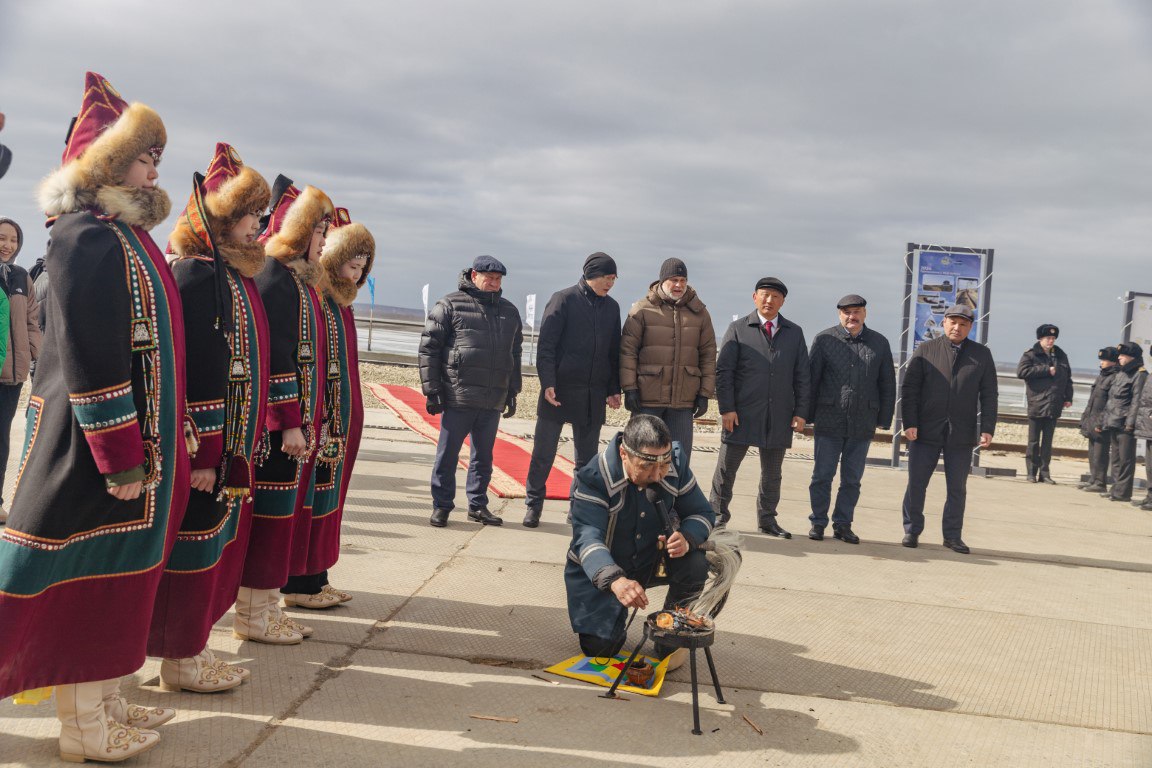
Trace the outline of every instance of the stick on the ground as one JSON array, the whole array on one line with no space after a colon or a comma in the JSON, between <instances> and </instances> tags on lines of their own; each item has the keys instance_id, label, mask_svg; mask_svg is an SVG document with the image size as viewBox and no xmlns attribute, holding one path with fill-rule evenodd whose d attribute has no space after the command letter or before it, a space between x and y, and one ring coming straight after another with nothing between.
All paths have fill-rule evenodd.
<instances>
[{"instance_id":1,"label":"stick on the ground","mask_svg":"<svg viewBox=\"0 0 1152 768\"><path fill-rule=\"evenodd\" d=\"M490 721L512 723L517 723L519 722L518 718L513 718L474 714L470 714L469 717L475 719Z\"/></svg>"},{"instance_id":2,"label":"stick on the ground","mask_svg":"<svg viewBox=\"0 0 1152 768\"><path fill-rule=\"evenodd\" d=\"M760 735L763 736L765 731L760 727L745 715L744 714L743 718L746 723Z\"/></svg>"}]
</instances>

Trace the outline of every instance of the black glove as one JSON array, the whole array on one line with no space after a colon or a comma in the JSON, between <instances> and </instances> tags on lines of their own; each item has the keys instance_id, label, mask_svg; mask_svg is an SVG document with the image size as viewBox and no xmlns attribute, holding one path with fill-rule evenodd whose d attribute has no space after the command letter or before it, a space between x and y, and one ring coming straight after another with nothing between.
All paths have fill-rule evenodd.
<instances>
[{"instance_id":1,"label":"black glove","mask_svg":"<svg viewBox=\"0 0 1152 768\"><path fill-rule=\"evenodd\" d=\"M428 396L426 403L426 411L431 415L437 415L443 412L444 408L440 395L436 394Z\"/></svg>"},{"instance_id":2,"label":"black glove","mask_svg":"<svg viewBox=\"0 0 1152 768\"><path fill-rule=\"evenodd\" d=\"M708 398L701 395L698 395L695 399L694 406L693 419L699 419L708 411Z\"/></svg>"},{"instance_id":3,"label":"black glove","mask_svg":"<svg viewBox=\"0 0 1152 768\"><path fill-rule=\"evenodd\" d=\"M514 395L508 397L504 411L502 415L505 418L510 418L514 416L516 412L516 398Z\"/></svg>"},{"instance_id":4,"label":"black glove","mask_svg":"<svg viewBox=\"0 0 1152 768\"><path fill-rule=\"evenodd\" d=\"M629 390L624 392L624 405L627 410L632 413L637 413L641 407L638 390Z\"/></svg>"}]
</instances>

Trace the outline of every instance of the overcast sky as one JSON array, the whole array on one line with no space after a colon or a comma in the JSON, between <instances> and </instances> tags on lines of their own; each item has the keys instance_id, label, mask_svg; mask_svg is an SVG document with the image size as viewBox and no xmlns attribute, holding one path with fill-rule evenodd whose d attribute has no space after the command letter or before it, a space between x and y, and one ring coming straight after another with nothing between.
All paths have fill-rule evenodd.
<instances>
[{"instance_id":1,"label":"overcast sky","mask_svg":"<svg viewBox=\"0 0 1152 768\"><path fill-rule=\"evenodd\" d=\"M1033 342L1036 325L1055 322L1075 366L1092 367L1097 347L1118 341L1124 291L1152 291L1152 14L1141 0L868 0L441 2L77 2L0 0L0 109L8 118L0 140L14 151L13 167L0 183L0 211L25 225L25 266L42 252L46 236L33 196L38 181L56 166L89 69L102 73L129 101L145 101L163 116L170 136L159 179L179 209L187 199L192 172L207 167L216 140L228 141L270 181L279 173L321 187L377 237L377 304L420 306L420 286L429 282L434 297L455 288L456 273L481 252L496 255L510 268L504 294L523 309L526 293L546 296L576 281L585 255L601 249L617 258L621 277L613 294L625 307L641 295L667 256L681 257L721 333L732 315L748 313L755 279L774 274L790 287L783 313L812 335L836 322L835 299L852 291L869 299L869 325L897 340L900 325L904 250L908 241L996 249L989 340L998 361L1013 361ZM162 246L172 227L168 222L152 232Z\"/></svg>"}]
</instances>

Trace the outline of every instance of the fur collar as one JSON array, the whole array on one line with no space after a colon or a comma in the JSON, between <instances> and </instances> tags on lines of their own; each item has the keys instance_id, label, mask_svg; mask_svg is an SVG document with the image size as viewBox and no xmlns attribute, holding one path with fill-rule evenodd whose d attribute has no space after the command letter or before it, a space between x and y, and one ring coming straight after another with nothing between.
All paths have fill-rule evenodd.
<instances>
[{"instance_id":1,"label":"fur collar","mask_svg":"<svg viewBox=\"0 0 1152 768\"><path fill-rule=\"evenodd\" d=\"M266 259L263 245L257 242L243 243L228 242L220 244L218 248L221 256L227 264L235 269L244 277L252 278L262 270Z\"/></svg>"},{"instance_id":2,"label":"fur collar","mask_svg":"<svg viewBox=\"0 0 1152 768\"><path fill-rule=\"evenodd\" d=\"M322 279L324 271L317 263L309 262L305 257L298 257L291 260L277 259L281 264L295 272L302 282L319 290L323 288Z\"/></svg>"},{"instance_id":3,"label":"fur collar","mask_svg":"<svg viewBox=\"0 0 1152 768\"><path fill-rule=\"evenodd\" d=\"M167 218L171 209L171 202L166 192L159 188L144 189L135 187L119 186L102 186L95 191L95 205L101 211L127 224L150 230Z\"/></svg>"},{"instance_id":4,"label":"fur collar","mask_svg":"<svg viewBox=\"0 0 1152 768\"><path fill-rule=\"evenodd\" d=\"M333 299L341 307L350 307L354 302L358 292L358 287L356 282L346 278L338 277L328 274L325 283L325 293Z\"/></svg>"}]
</instances>

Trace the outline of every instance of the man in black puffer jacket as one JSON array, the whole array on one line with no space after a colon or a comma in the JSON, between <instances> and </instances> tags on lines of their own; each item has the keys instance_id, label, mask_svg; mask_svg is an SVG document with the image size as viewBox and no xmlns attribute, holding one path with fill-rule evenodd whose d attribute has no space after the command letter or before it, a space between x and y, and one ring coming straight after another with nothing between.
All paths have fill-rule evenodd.
<instances>
[{"instance_id":1,"label":"man in black puffer jacket","mask_svg":"<svg viewBox=\"0 0 1152 768\"><path fill-rule=\"evenodd\" d=\"M428 315L419 350L420 373L428 414L443 414L431 482L433 508L430 525L443 528L454 505L456 466L465 437L471 437L471 454L467 482L468 518L486 525L501 525L503 521L488 510L487 488L492 475L493 452L500 416L513 417L521 384L522 323L517 308L501 296L501 284L507 268L492 256L478 256L470 269L462 270L458 290L439 299Z\"/></svg>"},{"instance_id":2,"label":"man in black puffer jacket","mask_svg":"<svg viewBox=\"0 0 1152 768\"><path fill-rule=\"evenodd\" d=\"M1143 351L1139 344L1132 342L1125 342L1117 346L1119 368L1109 389L1109 398L1104 412L1103 429L1111 439L1114 482L1110 491L1100 494L1112 501L1131 501L1133 487L1136 455L1136 440L1135 431L1138 406L1147 377L1144 367Z\"/></svg>"},{"instance_id":3,"label":"man in black puffer jacket","mask_svg":"<svg viewBox=\"0 0 1152 768\"><path fill-rule=\"evenodd\" d=\"M1118 370L1118 350L1114 347L1106 347L1099 350L1098 354L1100 371L1092 386L1088 401L1081 416L1080 427L1081 434L1089 440L1089 481L1078 486L1084 491L1101 493L1107 490L1110 459L1110 437L1103 430L1104 413L1109 396L1109 391L1115 374Z\"/></svg>"},{"instance_id":4,"label":"man in black puffer jacket","mask_svg":"<svg viewBox=\"0 0 1152 768\"><path fill-rule=\"evenodd\" d=\"M1037 342L1023 354L1018 365L1017 377L1026 381L1029 430L1026 457L1026 471L1028 482L1054 484L1050 471L1053 438L1057 422L1063 410L1071 405L1073 393L1070 365L1066 354L1055 343L1059 333L1058 326L1047 324L1036 329Z\"/></svg>"}]
</instances>

